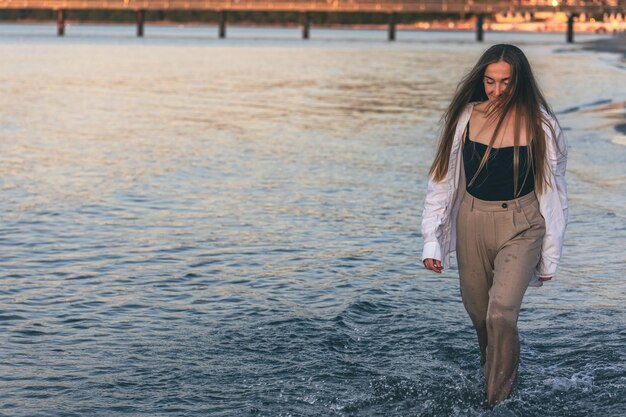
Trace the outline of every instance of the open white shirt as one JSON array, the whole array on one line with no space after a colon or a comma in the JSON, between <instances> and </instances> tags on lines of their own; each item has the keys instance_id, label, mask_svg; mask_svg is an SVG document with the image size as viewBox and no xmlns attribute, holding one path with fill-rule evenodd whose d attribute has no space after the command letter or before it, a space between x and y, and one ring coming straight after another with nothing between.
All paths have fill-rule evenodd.
<instances>
[{"instance_id":1,"label":"open white shirt","mask_svg":"<svg viewBox=\"0 0 626 417\"><path fill-rule=\"evenodd\" d=\"M430 177L422 218L422 234L424 242L422 260L430 258L442 261L444 270L450 267L450 253L456 251L456 219L465 184L465 178L461 147L464 131L471 115L474 103L470 103L463 111L457 123L451 150L447 174L441 181L436 182ZM553 277L556 273L562 250L564 235L568 217L567 190L565 178L567 151L564 138L558 122L544 110L543 114L549 126L544 123L543 127L546 135L547 153L549 164L549 183L541 194L537 195L541 214L545 221L546 232L543 238L541 254L531 285L540 287L542 283L537 277Z\"/></svg>"}]
</instances>

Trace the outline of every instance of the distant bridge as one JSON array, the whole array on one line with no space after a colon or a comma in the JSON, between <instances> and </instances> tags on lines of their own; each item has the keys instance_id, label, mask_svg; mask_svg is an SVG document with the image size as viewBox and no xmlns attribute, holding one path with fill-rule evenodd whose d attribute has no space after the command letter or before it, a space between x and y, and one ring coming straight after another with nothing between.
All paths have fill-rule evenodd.
<instances>
[{"instance_id":1,"label":"distant bridge","mask_svg":"<svg viewBox=\"0 0 626 417\"><path fill-rule=\"evenodd\" d=\"M377 12L416 13L420 12L439 13L491 13L505 11L529 12L534 11L552 11L557 10L573 13L596 13L625 11L626 1L614 0L603 1L595 0L582 1L578 0L515 0L511 1L489 0L460 1L456 0L287 0L0 0L0 9L10 9L95 10L99 9L120 10L201 10L224 11L267 11L330 12Z\"/></svg>"},{"instance_id":2,"label":"distant bridge","mask_svg":"<svg viewBox=\"0 0 626 417\"><path fill-rule=\"evenodd\" d=\"M258 0L0 0L0 9L45 9L57 11L57 32L60 37L64 34L65 22L65 14L67 10L131 10L136 12L137 26L137 36L143 36L144 28L144 13L148 10L206 10L220 12L219 35L222 39L226 33L226 16L228 11L282 11L301 12L302 37L308 40L310 24L309 12L367 12L388 14L388 40L395 40L396 15L402 13L448 13L473 14L477 16L476 37L481 42L483 38L483 15L501 12L527 12L558 11L567 13L569 17L567 35L567 42L573 42L573 29L574 17L581 14L626 13L626 0L587 0L515 0L511 1L489 0L471 0L467 1L447 0Z\"/></svg>"}]
</instances>

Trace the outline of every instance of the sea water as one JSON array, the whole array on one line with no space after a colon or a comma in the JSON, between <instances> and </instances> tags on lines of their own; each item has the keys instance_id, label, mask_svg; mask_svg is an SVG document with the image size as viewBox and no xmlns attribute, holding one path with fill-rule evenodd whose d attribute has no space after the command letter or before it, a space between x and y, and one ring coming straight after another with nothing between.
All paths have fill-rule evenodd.
<instances>
[{"instance_id":1,"label":"sea water","mask_svg":"<svg viewBox=\"0 0 626 417\"><path fill-rule=\"evenodd\" d=\"M133 26L70 25L61 39L49 25L0 25L0 414L8 416L589 416L621 416L626 408L625 252L626 183L624 138L612 126L625 120L626 74L618 56L581 51L580 45L566 45L564 34L486 33L484 44L475 42L472 32L398 32L397 42L387 42L384 30L347 31L313 28L307 42L295 28L228 28L227 39L218 39L216 27L146 27L145 38L135 38ZM484 396L476 337L460 300L456 268L435 276L421 266L420 222L428 169L434 154L442 115L459 81L490 43L515 42L526 52L567 136L569 154L570 219L559 276L541 288L528 290L518 322L522 346L519 383L511 398L490 411L481 407ZM577 34L577 41L594 38Z\"/></svg>"}]
</instances>

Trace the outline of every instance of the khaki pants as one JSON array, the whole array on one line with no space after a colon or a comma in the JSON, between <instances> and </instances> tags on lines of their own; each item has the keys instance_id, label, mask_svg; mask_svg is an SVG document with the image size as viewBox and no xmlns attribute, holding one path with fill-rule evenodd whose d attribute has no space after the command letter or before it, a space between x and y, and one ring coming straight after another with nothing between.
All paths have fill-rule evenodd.
<instances>
[{"instance_id":1,"label":"khaki pants","mask_svg":"<svg viewBox=\"0 0 626 417\"><path fill-rule=\"evenodd\" d=\"M542 240L545 232L544 220L540 213L535 192L511 201L486 201L477 199L465 192L457 217L457 253L462 301L476 329L481 353L481 364L485 377L488 403L494 404L508 397L516 381L520 350L517 326L518 316L523 297L540 258Z\"/></svg>"}]
</instances>

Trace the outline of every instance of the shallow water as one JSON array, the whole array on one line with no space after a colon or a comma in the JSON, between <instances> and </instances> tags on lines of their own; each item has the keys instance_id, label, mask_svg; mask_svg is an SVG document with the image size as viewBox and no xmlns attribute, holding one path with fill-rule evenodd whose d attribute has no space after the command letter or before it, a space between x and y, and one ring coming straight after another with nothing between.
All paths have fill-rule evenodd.
<instances>
[{"instance_id":1,"label":"shallow water","mask_svg":"<svg viewBox=\"0 0 626 417\"><path fill-rule=\"evenodd\" d=\"M0 277L0 414L14 416L74 415L349 416L620 416L626 407L624 243L625 149L612 125L625 114L626 76L615 56L578 51L578 46L565 46L562 35L487 33L485 45L474 44L472 33L399 32L397 43L386 43L384 31L345 31L314 29L308 42L300 41L298 30L229 28L227 40L216 40L215 28L150 28L137 40L131 26L70 26L64 39L55 38L53 26L0 25ZM421 268L420 217L428 166L434 153L439 119L460 77L490 42L517 42L526 51L568 135L571 221L559 276L541 289L529 289L519 321L523 349L519 385L511 399L492 410L481 409L482 384L475 336L460 301L455 270L436 277Z\"/></svg>"}]
</instances>

